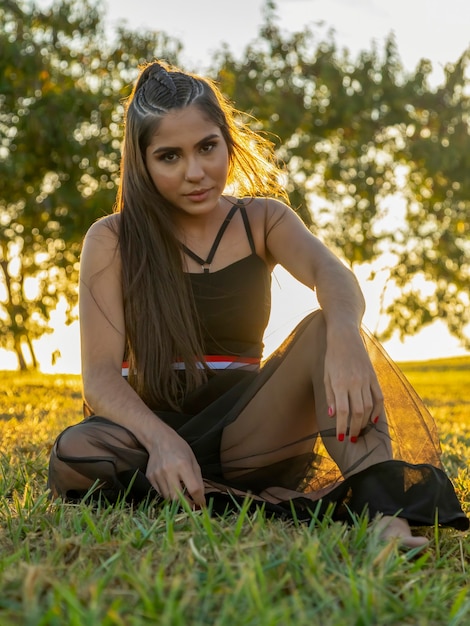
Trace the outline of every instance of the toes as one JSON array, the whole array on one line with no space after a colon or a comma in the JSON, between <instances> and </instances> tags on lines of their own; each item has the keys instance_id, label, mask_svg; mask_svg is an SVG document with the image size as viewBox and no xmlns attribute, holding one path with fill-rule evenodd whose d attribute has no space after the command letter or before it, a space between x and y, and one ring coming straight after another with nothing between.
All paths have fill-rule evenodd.
<instances>
[{"instance_id":1,"label":"toes","mask_svg":"<svg viewBox=\"0 0 470 626\"><path fill-rule=\"evenodd\" d=\"M401 537L400 540L401 546L412 549L417 548L424 548L430 543L425 537L417 536L411 536L407 537Z\"/></svg>"},{"instance_id":2,"label":"toes","mask_svg":"<svg viewBox=\"0 0 470 626\"><path fill-rule=\"evenodd\" d=\"M430 543L425 537L412 535L408 522L404 519L394 517L384 516L377 522L377 526L381 540L386 541L391 541L396 540L400 546L409 549L425 548Z\"/></svg>"}]
</instances>

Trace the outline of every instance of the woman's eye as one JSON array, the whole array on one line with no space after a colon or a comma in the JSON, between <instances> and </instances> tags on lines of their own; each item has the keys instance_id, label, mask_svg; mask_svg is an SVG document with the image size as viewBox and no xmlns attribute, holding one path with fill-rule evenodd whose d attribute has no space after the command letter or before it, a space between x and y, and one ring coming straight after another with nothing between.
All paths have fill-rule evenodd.
<instances>
[{"instance_id":1,"label":"woman's eye","mask_svg":"<svg viewBox=\"0 0 470 626\"><path fill-rule=\"evenodd\" d=\"M206 153L210 152L215 148L217 144L214 142L209 142L211 143L204 144L201 148L201 152Z\"/></svg>"},{"instance_id":2,"label":"woman's eye","mask_svg":"<svg viewBox=\"0 0 470 626\"><path fill-rule=\"evenodd\" d=\"M176 159L177 161L178 155L175 153L166 153L160 156L160 160L166 162L174 162Z\"/></svg>"}]
</instances>

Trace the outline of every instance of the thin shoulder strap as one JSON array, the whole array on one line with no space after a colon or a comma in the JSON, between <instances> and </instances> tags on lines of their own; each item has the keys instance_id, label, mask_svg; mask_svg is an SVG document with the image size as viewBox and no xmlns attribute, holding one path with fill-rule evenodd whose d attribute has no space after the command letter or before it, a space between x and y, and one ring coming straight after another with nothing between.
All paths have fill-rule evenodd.
<instances>
[{"instance_id":1,"label":"thin shoulder strap","mask_svg":"<svg viewBox=\"0 0 470 626\"><path fill-rule=\"evenodd\" d=\"M239 203L240 210L245 228L250 248L253 254L256 254L256 250L253 237L251 228L248 217L246 212L246 208L242 201L238 201Z\"/></svg>"},{"instance_id":2,"label":"thin shoulder strap","mask_svg":"<svg viewBox=\"0 0 470 626\"><path fill-rule=\"evenodd\" d=\"M224 233L237 209L241 206L237 203L236 205L233 205L221 226L217 234L208 256L206 260L203 259L191 250L184 244L182 244L184 252L194 260L201 265L205 273L208 273L213 259Z\"/></svg>"}]
</instances>

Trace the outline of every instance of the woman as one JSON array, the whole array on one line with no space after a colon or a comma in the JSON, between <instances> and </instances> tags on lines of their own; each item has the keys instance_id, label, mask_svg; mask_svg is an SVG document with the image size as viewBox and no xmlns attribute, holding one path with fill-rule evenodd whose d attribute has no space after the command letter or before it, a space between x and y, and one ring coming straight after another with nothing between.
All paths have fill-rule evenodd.
<instances>
[{"instance_id":1,"label":"woman","mask_svg":"<svg viewBox=\"0 0 470 626\"><path fill-rule=\"evenodd\" d=\"M85 421L64 431L57 440L51 455L49 482L54 495L77 499L94 486L112 501L124 494L135 501L153 494L172 500L183 494L193 506L204 506L209 495L216 499L249 495L275 512L288 513L294 505L300 517L334 502L336 519L346 519L349 511L379 516L384 537L397 536L406 547L424 546L426 538L412 536L410 525L434 524L436 512L440 523L466 529L468 522L440 465L438 441L433 423L420 401L376 343L360 331L365 302L354 276L303 224L285 203L270 198L283 196L270 144L242 123L212 82L154 62L143 69L127 104L121 180L115 213L93 224L86 236L81 260L80 313ZM316 292L322 309L308 316L279 350L261 366L263 333L270 313L270 272L278 263ZM378 376L386 392L385 405Z\"/></svg>"}]
</instances>

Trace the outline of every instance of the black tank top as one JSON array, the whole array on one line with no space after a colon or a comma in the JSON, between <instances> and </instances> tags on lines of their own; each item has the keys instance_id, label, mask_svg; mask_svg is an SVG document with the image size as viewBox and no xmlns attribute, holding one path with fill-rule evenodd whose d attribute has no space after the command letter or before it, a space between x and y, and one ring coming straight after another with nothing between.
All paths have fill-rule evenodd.
<instances>
[{"instance_id":1,"label":"black tank top","mask_svg":"<svg viewBox=\"0 0 470 626\"><path fill-rule=\"evenodd\" d=\"M271 303L271 274L266 264L256 253L252 233L244 205L240 200L230 211L220 229L206 260L200 257L183 245L183 250L204 268L204 273L188 273L194 296L196 310L201 328L205 355L231 355L261 358L263 349L262 337L269 319ZM233 216L240 209L251 251L251 254L215 272L210 272L210 266L222 237Z\"/></svg>"}]
</instances>

